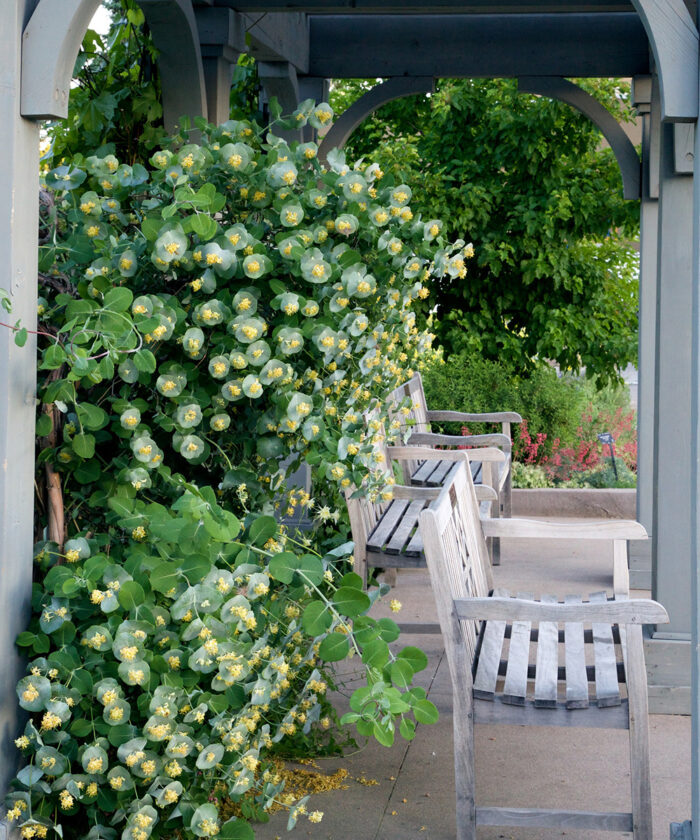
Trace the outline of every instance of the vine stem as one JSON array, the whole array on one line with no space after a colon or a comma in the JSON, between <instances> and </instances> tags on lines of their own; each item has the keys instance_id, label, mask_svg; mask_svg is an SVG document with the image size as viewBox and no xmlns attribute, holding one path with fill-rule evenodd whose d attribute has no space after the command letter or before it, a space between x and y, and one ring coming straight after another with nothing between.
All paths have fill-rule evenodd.
<instances>
[{"instance_id":1,"label":"vine stem","mask_svg":"<svg viewBox=\"0 0 700 840\"><path fill-rule=\"evenodd\" d=\"M44 336L53 339L56 343L60 343L58 337L52 334L42 331L33 330L1 322L0 321L0 327L5 327L9 329L14 332L18 332L22 329L26 329L26 332L32 334L40 336Z\"/></svg>"}]
</instances>

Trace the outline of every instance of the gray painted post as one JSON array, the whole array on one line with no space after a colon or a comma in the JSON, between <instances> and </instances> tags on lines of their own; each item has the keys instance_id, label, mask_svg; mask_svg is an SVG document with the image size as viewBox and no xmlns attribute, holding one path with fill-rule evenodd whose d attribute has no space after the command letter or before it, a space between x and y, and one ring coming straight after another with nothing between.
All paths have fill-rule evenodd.
<instances>
[{"instance_id":1,"label":"gray painted post","mask_svg":"<svg viewBox=\"0 0 700 840\"><path fill-rule=\"evenodd\" d=\"M690 632L690 594L688 584L690 572L690 461L686 456L691 450L690 424L691 398L692 213L693 203L693 181L691 177L674 174L673 124L662 124L661 143L657 319L656 323L657 371L656 406L654 431L656 489L653 514L653 555L652 594L669 610L670 622L655 638L688 639Z\"/></svg>"},{"instance_id":2,"label":"gray painted post","mask_svg":"<svg viewBox=\"0 0 700 840\"><path fill-rule=\"evenodd\" d=\"M652 96L652 77L636 77L633 83L633 102L642 120L642 193L640 215L639 333L638 370L639 379L637 409L638 447L636 508L637 520L643 524L648 534L652 535L653 514L654 474L654 435L653 431L656 351L656 329L658 206L658 167L650 165L651 156L658 146L660 123L658 88L655 84L656 95ZM630 543L630 585L634 588L651 589L651 540L641 540ZM656 140L652 144L652 133Z\"/></svg>"},{"instance_id":3,"label":"gray painted post","mask_svg":"<svg viewBox=\"0 0 700 840\"><path fill-rule=\"evenodd\" d=\"M212 124L219 125L228 120L230 113L230 94L233 69L241 52L236 43L238 34L235 13L229 9L214 7L196 7L195 12L202 56L207 102L207 118Z\"/></svg>"},{"instance_id":4,"label":"gray painted post","mask_svg":"<svg viewBox=\"0 0 700 840\"><path fill-rule=\"evenodd\" d=\"M268 99L276 98L281 106L283 116L290 115L296 108L300 100L296 69L291 63L279 61L273 62L266 62L258 61L258 74ZM283 129L275 126L274 133L278 136L284 138L288 143L301 140L301 130L289 129Z\"/></svg>"},{"instance_id":5,"label":"gray painted post","mask_svg":"<svg viewBox=\"0 0 700 840\"><path fill-rule=\"evenodd\" d=\"M691 433L692 235L693 183L692 177L674 174L673 123L661 125L656 332L656 375L654 429L654 489L652 523L652 595L667 608L671 622L652 634L645 647L649 682L650 710L659 712L688 714L690 706L690 616L691 532Z\"/></svg>"},{"instance_id":6,"label":"gray painted post","mask_svg":"<svg viewBox=\"0 0 700 840\"><path fill-rule=\"evenodd\" d=\"M691 425L691 560L690 573L692 642L691 647L691 751L692 773L691 805L692 823L684 825L690 840L694 833L697 838L700 833L700 535L699 531L700 525L700 132L695 126L694 165L697 169L697 175L694 179L694 197L692 221L693 253L692 336Z\"/></svg>"},{"instance_id":7,"label":"gray painted post","mask_svg":"<svg viewBox=\"0 0 700 840\"><path fill-rule=\"evenodd\" d=\"M17 752L13 744L19 725L15 682L25 669L14 643L17 634L26 628L29 616L32 570L35 388L35 341L32 335L24 348L16 348L10 329L0 328L0 607L2 611L0 626L0 648L3 658L3 675L0 681L0 748L3 758L0 764L0 792L4 793L16 769ZM0 273L0 286L11 293L13 310L10 317L0 308L0 320L12 323L19 318L28 328L35 328L37 289L38 152L39 124L20 117L20 52L23 31L34 5L30 0L4 3L3 25L0 30L0 129L5 160L0 170L0 239L3 257Z\"/></svg>"}]
</instances>

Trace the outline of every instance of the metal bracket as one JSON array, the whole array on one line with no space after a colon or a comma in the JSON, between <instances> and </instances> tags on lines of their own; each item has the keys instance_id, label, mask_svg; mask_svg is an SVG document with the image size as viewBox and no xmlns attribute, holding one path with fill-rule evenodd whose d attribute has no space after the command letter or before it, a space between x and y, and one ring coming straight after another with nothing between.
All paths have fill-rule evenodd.
<instances>
[{"instance_id":1,"label":"metal bracket","mask_svg":"<svg viewBox=\"0 0 700 840\"><path fill-rule=\"evenodd\" d=\"M690 821L686 821L682 823L671 823L670 828L670 840L693 840L692 826Z\"/></svg>"}]
</instances>

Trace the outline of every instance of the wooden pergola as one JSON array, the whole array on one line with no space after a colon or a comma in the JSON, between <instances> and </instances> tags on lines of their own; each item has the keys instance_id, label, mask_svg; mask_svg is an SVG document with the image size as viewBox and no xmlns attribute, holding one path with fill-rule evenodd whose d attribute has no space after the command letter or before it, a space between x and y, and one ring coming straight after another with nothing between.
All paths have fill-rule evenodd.
<instances>
[{"instance_id":1,"label":"wooden pergola","mask_svg":"<svg viewBox=\"0 0 700 840\"><path fill-rule=\"evenodd\" d=\"M672 826L672 837L700 838L699 561L698 557L700 334L700 176L693 178L700 155L697 9L693 0L335 0L139 0L158 48L166 127L183 115L201 115L216 123L227 119L232 68L243 51L255 56L267 95L276 96L287 111L305 98L323 99L329 78L385 78L337 120L322 147L340 146L369 113L389 100L430 90L435 77L517 77L523 93L546 95L569 103L597 124L609 142L620 165L626 199L641 198L638 517L653 538L632 548L631 585L647 589L667 608L672 621L659 632L650 627L647 643L651 711L693 713L693 820ZM0 286L10 292L14 316L28 326L36 322L39 121L66 117L74 57L100 0L2 0L3 22L0 32L0 126L5 154L0 174ZM23 666L14 653L14 638L27 624L32 568L35 378L35 344L17 348L8 329L0 335L0 599L4 616L0 632L5 678L0 685L0 722L5 761L0 764L0 788L14 772L9 745L17 727L14 678ZM610 114L567 77L633 77L633 100L643 124L642 159Z\"/></svg>"}]
</instances>

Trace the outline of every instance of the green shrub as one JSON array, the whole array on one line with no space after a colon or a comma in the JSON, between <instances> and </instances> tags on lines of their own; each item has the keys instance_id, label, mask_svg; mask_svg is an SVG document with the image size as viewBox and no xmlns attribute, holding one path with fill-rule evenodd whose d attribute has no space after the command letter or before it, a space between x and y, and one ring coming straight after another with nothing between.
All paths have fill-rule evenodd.
<instances>
[{"instance_id":1,"label":"green shrub","mask_svg":"<svg viewBox=\"0 0 700 840\"><path fill-rule=\"evenodd\" d=\"M525 489L538 488L546 488L552 486L543 468L539 466L528 464L524 464L515 460L512 465L512 477L513 487Z\"/></svg>"},{"instance_id":2,"label":"green shrub","mask_svg":"<svg viewBox=\"0 0 700 840\"><path fill-rule=\"evenodd\" d=\"M473 413L500 411L515 411L525 419L531 435L546 434L545 451L550 451L555 436L567 441L574 438L585 406L585 389L580 381L569 376L561 377L549 365L539 364L528 377L516 372L515 366L463 353L451 356L445 361L439 358L427 367L423 374L426 399L430 408L438 410L448 409ZM494 429L480 424L469 424L469 432L476 433ZM456 424L443 424L453 433L459 433L461 427ZM517 448L518 428L515 424L512 429Z\"/></svg>"},{"instance_id":3,"label":"green shrub","mask_svg":"<svg viewBox=\"0 0 700 840\"><path fill-rule=\"evenodd\" d=\"M636 487L636 473L629 469L621 458L616 459L617 476L609 459L592 470L575 474L560 486L587 488L631 489Z\"/></svg>"}]
</instances>

